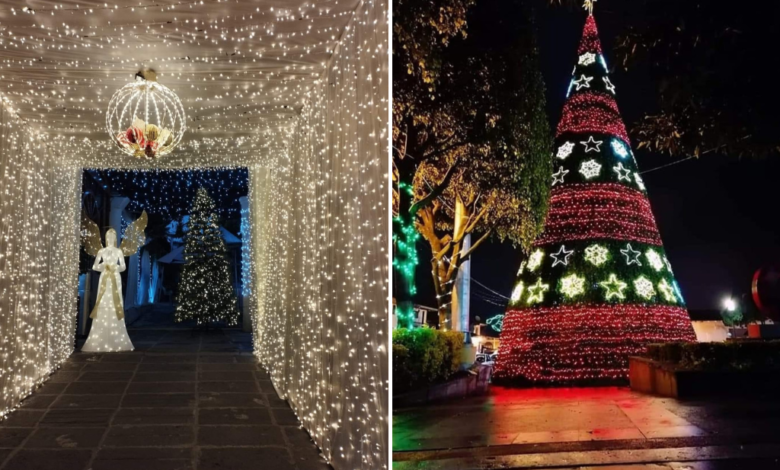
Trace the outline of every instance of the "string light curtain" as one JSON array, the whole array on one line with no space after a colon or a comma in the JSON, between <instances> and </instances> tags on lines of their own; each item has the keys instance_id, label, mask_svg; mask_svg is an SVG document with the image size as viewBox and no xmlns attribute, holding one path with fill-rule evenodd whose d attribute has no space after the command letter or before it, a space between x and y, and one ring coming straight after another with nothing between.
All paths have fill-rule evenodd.
<instances>
[{"instance_id":1,"label":"string light curtain","mask_svg":"<svg viewBox=\"0 0 780 470\"><path fill-rule=\"evenodd\" d=\"M256 295L259 310L256 326L256 353L267 367L278 390L288 398L300 419L336 470L387 468L387 294L388 259L387 154L388 131L387 4L383 1L364 1L359 5L325 73L312 90L293 131L293 142L288 151L277 155L278 161L263 178L270 178L271 186L253 184L254 189L264 188L275 198L254 198L254 226L259 228L255 248L259 268ZM262 208L257 203L261 201L272 201Z\"/></svg>"},{"instance_id":2,"label":"string light curtain","mask_svg":"<svg viewBox=\"0 0 780 470\"><path fill-rule=\"evenodd\" d=\"M55 312L75 312L78 263L78 219L58 216L70 213L65 207L79 207L77 190L80 186L79 171L53 163L44 135L33 132L19 119L5 96L0 108L0 179L3 189L0 193L0 313L0 417L7 415L49 375L72 352L75 332L75 315L59 315Z\"/></svg>"}]
</instances>

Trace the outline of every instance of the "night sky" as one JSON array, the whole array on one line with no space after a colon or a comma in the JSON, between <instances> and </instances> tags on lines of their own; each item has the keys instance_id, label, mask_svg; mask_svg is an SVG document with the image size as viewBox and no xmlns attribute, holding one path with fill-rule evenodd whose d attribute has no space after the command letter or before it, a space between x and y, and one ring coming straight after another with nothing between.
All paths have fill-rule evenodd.
<instances>
[{"instance_id":1,"label":"night sky","mask_svg":"<svg viewBox=\"0 0 780 470\"><path fill-rule=\"evenodd\" d=\"M777 158L748 159L724 156L708 155L642 174L665 247L690 310L719 308L724 296L749 292L752 273L764 264L780 264L780 222L777 216L776 178L780 173L780 162ZM574 62L585 16L581 9L541 6L538 12L537 30L542 72L546 83L548 115L553 131L557 125ZM595 12L606 60L612 70L612 82L617 86L617 101L629 132L636 121L653 106L654 85L613 68L615 39L624 31L630 18L641 14L646 2L629 2L614 0L598 0ZM472 278L508 297L522 256L519 249L507 244L492 243L479 248L472 259ZM514 0L478 0L469 17L468 40L501 41L501 26L522 14ZM427 244L421 243L417 281L419 288L418 303L436 306L427 258L431 255ZM485 301L484 289L472 284L472 316L479 315L483 320L503 311L502 307ZM641 172L674 162L680 158L634 150Z\"/></svg>"}]
</instances>

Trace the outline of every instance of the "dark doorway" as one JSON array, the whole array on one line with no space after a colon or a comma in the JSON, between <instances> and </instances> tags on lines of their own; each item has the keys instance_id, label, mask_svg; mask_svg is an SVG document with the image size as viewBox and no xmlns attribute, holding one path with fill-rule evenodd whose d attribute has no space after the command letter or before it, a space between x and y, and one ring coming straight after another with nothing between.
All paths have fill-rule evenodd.
<instances>
[{"instance_id":1,"label":"dark doorway","mask_svg":"<svg viewBox=\"0 0 780 470\"><path fill-rule=\"evenodd\" d=\"M248 195L248 172L246 168L225 169L159 170L83 170L82 204L83 212L101 228L101 234L113 226L121 237L125 228L145 210L148 216L146 242L134 256L126 258L127 270L122 273L123 296L125 305L125 319L128 329L192 328L193 323L175 323L176 296L184 260L184 242L189 214L196 191L201 187L206 189L215 202L222 236L225 243L231 270L231 281L236 293L239 311L243 313L242 251L246 234L242 233L242 199ZM82 248L80 257L79 306L77 337L84 338L88 334L90 325L89 314L94 304L98 288L98 276L91 268L94 260Z\"/></svg>"}]
</instances>

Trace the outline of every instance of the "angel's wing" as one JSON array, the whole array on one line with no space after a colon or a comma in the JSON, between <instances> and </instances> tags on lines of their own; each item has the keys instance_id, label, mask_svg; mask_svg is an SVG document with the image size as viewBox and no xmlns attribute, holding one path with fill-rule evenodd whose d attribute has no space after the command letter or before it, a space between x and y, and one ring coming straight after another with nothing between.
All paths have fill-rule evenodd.
<instances>
[{"instance_id":1,"label":"angel's wing","mask_svg":"<svg viewBox=\"0 0 780 470\"><path fill-rule=\"evenodd\" d=\"M144 244L146 239L145 232L148 220L147 214L144 210L140 216L125 229L124 237L120 246L124 256L131 256L135 254L139 248Z\"/></svg>"},{"instance_id":2,"label":"angel's wing","mask_svg":"<svg viewBox=\"0 0 780 470\"><path fill-rule=\"evenodd\" d=\"M86 214L82 212L81 227L82 243L84 244L85 250L90 256L97 256L99 250L103 248L101 240L100 231L96 223L90 219Z\"/></svg>"}]
</instances>

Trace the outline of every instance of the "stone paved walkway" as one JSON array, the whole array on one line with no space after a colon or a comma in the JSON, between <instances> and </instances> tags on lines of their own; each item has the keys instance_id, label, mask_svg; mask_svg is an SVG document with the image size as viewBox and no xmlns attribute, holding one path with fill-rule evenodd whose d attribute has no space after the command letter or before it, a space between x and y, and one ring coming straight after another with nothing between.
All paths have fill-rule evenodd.
<instances>
[{"instance_id":1,"label":"stone paved walkway","mask_svg":"<svg viewBox=\"0 0 780 470\"><path fill-rule=\"evenodd\" d=\"M639 394L625 388L513 389L494 387L489 395L412 408L393 410L393 457L395 470L425 469L429 470L542 468L673 469L780 469L780 399L772 396L760 396L758 391L747 391L743 398L682 401Z\"/></svg>"},{"instance_id":2,"label":"stone paved walkway","mask_svg":"<svg viewBox=\"0 0 780 470\"><path fill-rule=\"evenodd\" d=\"M130 331L137 350L130 353L99 354L75 353L47 383L30 397L0 425L0 470L257 470L330 470L287 403L278 397L266 373L251 354L249 335L233 330L193 333L189 330L155 331Z\"/></svg>"}]
</instances>

